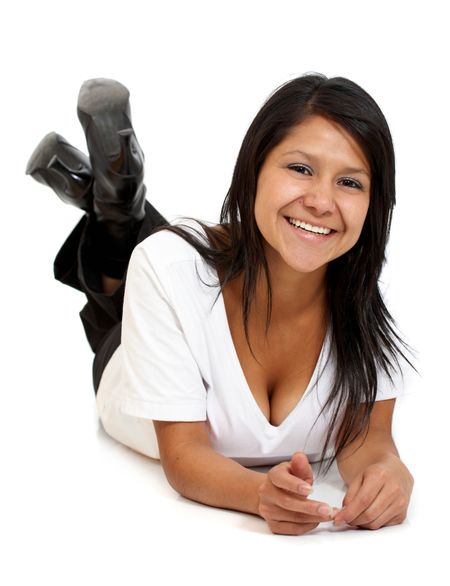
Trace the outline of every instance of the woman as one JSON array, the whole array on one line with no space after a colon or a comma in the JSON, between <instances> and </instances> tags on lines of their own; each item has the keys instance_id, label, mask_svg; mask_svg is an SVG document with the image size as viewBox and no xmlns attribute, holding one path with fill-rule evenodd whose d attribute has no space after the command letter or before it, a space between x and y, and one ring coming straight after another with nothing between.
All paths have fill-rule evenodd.
<instances>
[{"instance_id":1,"label":"woman","mask_svg":"<svg viewBox=\"0 0 450 586\"><path fill-rule=\"evenodd\" d=\"M107 434L149 457L160 458L169 484L183 496L210 505L253 513L264 517L273 533L302 535L326 521L373 529L400 523L405 519L414 479L400 458L390 433L395 399L400 393L401 358L410 364L400 348L401 341L378 287L395 199L393 146L387 123L376 103L361 87L346 79L314 75L302 76L279 87L259 110L244 139L218 225L170 225L145 199L142 152L132 129L127 89L112 80L91 80L82 85L77 110L86 135L91 161L56 133L46 136L33 153L26 172L54 189L62 199L87 211L55 259L55 278L85 292L89 302L80 314L95 357L94 380L100 417ZM340 511L308 498L314 478L310 462L320 462L319 475L326 460L329 468L335 460L348 489ZM267 475L245 466L271 465Z\"/></svg>"}]
</instances>

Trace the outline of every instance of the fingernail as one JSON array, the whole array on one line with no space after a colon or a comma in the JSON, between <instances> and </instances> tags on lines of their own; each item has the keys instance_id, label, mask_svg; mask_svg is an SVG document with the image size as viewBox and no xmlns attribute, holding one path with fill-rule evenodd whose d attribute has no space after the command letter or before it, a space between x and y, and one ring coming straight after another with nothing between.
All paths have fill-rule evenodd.
<instances>
[{"instance_id":1,"label":"fingernail","mask_svg":"<svg viewBox=\"0 0 450 586\"><path fill-rule=\"evenodd\" d=\"M306 483L304 484L299 485L298 490L299 494L304 495L302 496L307 496L311 493L312 489L312 487Z\"/></svg>"},{"instance_id":2,"label":"fingernail","mask_svg":"<svg viewBox=\"0 0 450 586\"><path fill-rule=\"evenodd\" d=\"M330 506L326 505L323 505L319 507L318 512L320 515L330 517L332 513L332 509Z\"/></svg>"},{"instance_id":3,"label":"fingernail","mask_svg":"<svg viewBox=\"0 0 450 586\"><path fill-rule=\"evenodd\" d=\"M342 519L338 520L335 520L334 523L335 526L342 526L346 524L346 521Z\"/></svg>"}]
</instances>

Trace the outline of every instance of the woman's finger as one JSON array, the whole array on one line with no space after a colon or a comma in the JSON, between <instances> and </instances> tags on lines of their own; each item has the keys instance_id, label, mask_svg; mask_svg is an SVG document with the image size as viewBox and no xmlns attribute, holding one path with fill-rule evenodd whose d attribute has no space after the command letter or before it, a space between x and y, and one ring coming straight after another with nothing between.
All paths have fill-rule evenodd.
<instances>
[{"instance_id":1,"label":"woman's finger","mask_svg":"<svg viewBox=\"0 0 450 586\"><path fill-rule=\"evenodd\" d=\"M382 490L368 507L359 515L350 520L347 524L360 526L370 524L384 514L385 512L394 502L393 496L388 494L386 490Z\"/></svg>"},{"instance_id":2,"label":"woman's finger","mask_svg":"<svg viewBox=\"0 0 450 586\"><path fill-rule=\"evenodd\" d=\"M334 516L334 509L326 503L308 499L304 497L298 496L285 491L279 491L271 498L271 504L275 505L284 509L320 518L322 521L331 520Z\"/></svg>"},{"instance_id":3,"label":"woman's finger","mask_svg":"<svg viewBox=\"0 0 450 586\"><path fill-rule=\"evenodd\" d=\"M310 464L307 456L302 452L295 452L293 455L289 464L289 471L295 476L312 485L314 480L312 468Z\"/></svg>"},{"instance_id":4,"label":"woman's finger","mask_svg":"<svg viewBox=\"0 0 450 586\"><path fill-rule=\"evenodd\" d=\"M401 523L406 517L406 509L401 510L396 499L394 499L383 511L381 514L377 514L377 509L374 507L373 513L369 508L366 512L360 519L357 519L351 524L360 527L374 530L389 525L393 525Z\"/></svg>"},{"instance_id":5,"label":"woman's finger","mask_svg":"<svg viewBox=\"0 0 450 586\"><path fill-rule=\"evenodd\" d=\"M349 504L348 504L335 516L335 524L342 524L344 523L351 524L371 506L377 498L378 495L383 488L383 481L375 476L370 476L368 477L364 477L363 481L358 491ZM382 501L379 501L377 507L382 506ZM386 507L389 504L385 502Z\"/></svg>"},{"instance_id":6,"label":"woman's finger","mask_svg":"<svg viewBox=\"0 0 450 586\"><path fill-rule=\"evenodd\" d=\"M272 533L286 535L302 535L314 529L318 526L318 523L311 523L299 524L290 522L278 521L274 521L269 523L268 524L270 529Z\"/></svg>"},{"instance_id":7,"label":"woman's finger","mask_svg":"<svg viewBox=\"0 0 450 586\"><path fill-rule=\"evenodd\" d=\"M342 503L343 507L348 506L358 493L360 489L363 482L363 476L364 475L360 474L351 482L348 488Z\"/></svg>"},{"instance_id":8,"label":"woman's finger","mask_svg":"<svg viewBox=\"0 0 450 586\"><path fill-rule=\"evenodd\" d=\"M271 520L278 521L301 523L321 523L329 521L329 517L324 519L322 515L312 515L302 512L288 510L273 504L264 508L263 506L262 511L264 514L264 518L270 518Z\"/></svg>"},{"instance_id":9,"label":"woman's finger","mask_svg":"<svg viewBox=\"0 0 450 586\"><path fill-rule=\"evenodd\" d=\"M269 478L273 485L280 489L304 496L308 496L312 490L312 486L290 472L290 462L283 462L283 463L271 469L268 473Z\"/></svg>"}]
</instances>

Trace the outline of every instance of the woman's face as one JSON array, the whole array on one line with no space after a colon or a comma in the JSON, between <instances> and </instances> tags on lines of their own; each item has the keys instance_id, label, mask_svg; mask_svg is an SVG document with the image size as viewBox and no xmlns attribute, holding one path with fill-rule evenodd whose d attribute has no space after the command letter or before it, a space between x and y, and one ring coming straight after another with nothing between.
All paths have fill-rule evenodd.
<instances>
[{"instance_id":1,"label":"woman's face","mask_svg":"<svg viewBox=\"0 0 450 586\"><path fill-rule=\"evenodd\" d=\"M370 194L370 168L362 151L351 135L338 124L321 116L313 115L292 129L286 138L268 154L258 176L255 206L255 220L264 239L269 265L275 263L302 273L309 273L324 267L331 261L344 254L354 246L360 236L369 206Z\"/></svg>"}]
</instances>

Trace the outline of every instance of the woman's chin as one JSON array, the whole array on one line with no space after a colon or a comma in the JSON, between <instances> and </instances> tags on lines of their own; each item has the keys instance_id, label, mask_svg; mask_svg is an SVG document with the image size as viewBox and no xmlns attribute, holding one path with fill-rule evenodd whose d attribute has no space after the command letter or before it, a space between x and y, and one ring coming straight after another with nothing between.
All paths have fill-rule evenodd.
<instances>
[{"instance_id":1,"label":"woman's chin","mask_svg":"<svg viewBox=\"0 0 450 586\"><path fill-rule=\"evenodd\" d=\"M313 260L308 261L307 259L297 260L288 259L284 259L287 266L293 271L298 274L311 275L319 273L325 274L328 262Z\"/></svg>"}]
</instances>

